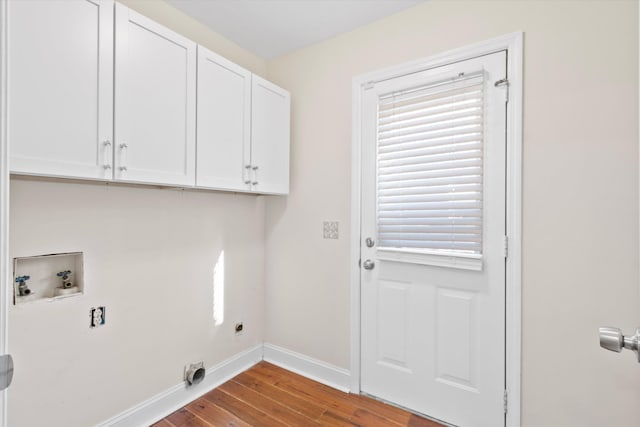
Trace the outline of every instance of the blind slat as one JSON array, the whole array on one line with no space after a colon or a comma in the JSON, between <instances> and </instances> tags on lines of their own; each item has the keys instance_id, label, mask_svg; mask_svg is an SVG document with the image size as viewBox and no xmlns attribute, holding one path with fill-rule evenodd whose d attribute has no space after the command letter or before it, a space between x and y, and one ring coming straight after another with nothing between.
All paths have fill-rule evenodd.
<instances>
[{"instance_id":1,"label":"blind slat","mask_svg":"<svg viewBox=\"0 0 640 427\"><path fill-rule=\"evenodd\" d=\"M383 169L400 166L409 166L417 164L424 164L429 163L434 165L454 162L460 160L460 161L477 160L472 164L482 164L482 153L480 149L473 150L454 150L454 151L411 156L400 158L379 161L379 167Z\"/></svg>"},{"instance_id":2,"label":"blind slat","mask_svg":"<svg viewBox=\"0 0 640 427\"><path fill-rule=\"evenodd\" d=\"M482 242L457 242L435 241L425 241L399 240L389 240L384 242L386 243L385 247L398 248L409 248L435 250L445 250L450 252L461 251L467 253L480 253L482 245Z\"/></svg>"},{"instance_id":3,"label":"blind slat","mask_svg":"<svg viewBox=\"0 0 640 427\"><path fill-rule=\"evenodd\" d=\"M436 217L417 218L403 217L385 217L378 219L380 223L386 226L394 226L398 225L415 226L425 225L427 226L452 225L458 225L462 226L471 225L482 225L480 220L478 218L468 217L454 217L456 218L444 217L440 218Z\"/></svg>"},{"instance_id":4,"label":"blind slat","mask_svg":"<svg viewBox=\"0 0 640 427\"><path fill-rule=\"evenodd\" d=\"M419 171L400 173L395 173L379 174L378 180L383 183L390 182L394 182L406 180L435 178L456 177L468 176L469 177L473 176L477 178L476 182L481 182L482 166L474 166L476 167L456 168L447 169L445 168L435 170Z\"/></svg>"},{"instance_id":5,"label":"blind slat","mask_svg":"<svg viewBox=\"0 0 640 427\"><path fill-rule=\"evenodd\" d=\"M468 92L459 89L452 92L445 97L437 97L432 100L424 100L423 102L411 103L403 107L398 105L393 109L386 110L381 110L379 114L380 123L386 123L397 118L402 119L421 116L424 111L433 107L476 99L478 99L479 88L477 92Z\"/></svg>"},{"instance_id":6,"label":"blind slat","mask_svg":"<svg viewBox=\"0 0 640 427\"><path fill-rule=\"evenodd\" d=\"M433 123L449 123L471 118L476 117L482 112L481 99L474 99L472 103L467 103L459 106L453 105L446 105L436 111L420 111L412 117L389 117L386 121L379 124L378 132L386 132L395 129L409 126L426 125Z\"/></svg>"},{"instance_id":7,"label":"blind slat","mask_svg":"<svg viewBox=\"0 0 640 427\"><path fill-rule=\"evenodd\" d=\"M410 250L458 252L482 254L483 147L484 101L483 95L484 73L478 72L459 79L455 78L382 96L378 105L377 154L377 230L379 247Z\"/></svg>"},{"instance_id":8,"label":"blind slat","mask_svg":"<svg viewBox=\"0 0 640 427\"><path fill-rule=\"evenodd\" d=\"M405 148L401 151L394 151L378 154L378 160L381 162L389 160L404 158L409 158L424 155L444 153L472 150L481 150L482 146L481 141L468 141L466 142L445 144L434 146L409 148Z\"/></svg>"},{"instance_id":9,"label":"blind slat","mask_svg":"<svg viewBox=\"0 0 640 427\"><path fill-rule=\"evenodd\" d=\"M467 136L470 134L474 134L481 135L482 124L480 119L474 123L452 126L441 126L440 128L427 130L410 128L405 130L401 130L387 135L379 135L378 140L381 145L396 144L394 143L403 142L410 138L414 140L418 138L426 140L456 136Z\"/></svg>"},{"instance_id":10,"label":"blind slat","mask_svg":"<svg viewBox=\"0 0 640 427\"><path fill-rule=\"evenodd\" d=\"M441 194L460 192L467 192L474 191L478 192L482 190L482 185L479 183L472 183L468 184L458 184L457 186L447 185L419 186L409 186L409 185L401 187L384 189L379 189L378 193L380 198L381 197L407 195L416 195Z\"/></svg>"}]
</instances>

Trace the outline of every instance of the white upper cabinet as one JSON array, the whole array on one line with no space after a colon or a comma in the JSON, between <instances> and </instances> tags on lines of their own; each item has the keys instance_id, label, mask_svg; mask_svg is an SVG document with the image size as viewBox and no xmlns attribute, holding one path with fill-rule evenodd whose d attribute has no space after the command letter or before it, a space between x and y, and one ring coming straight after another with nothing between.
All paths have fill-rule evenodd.
<instances>
[{"instance_id":1,"label":"white upper cabinet","mask_svg":"<svg viewBox=\"0 0 640 427\"><path fill-rule=\"evenodd\" d=\"M251 159L252 173L251 178L253 191L268 194L289 194L289 158L290 136L290 96L287 91L253 74L252 81L252 88Z\"/></svg>"},{"instance_id":2,"label":"white upper cabinet","mask_svg":"<svg viewBox=\"0 0 640 427\"><path fill-rule=\"evenodd\" d=\"M115 154L115 179L121 181L186 186L193 186L195 182L196 84L196 43L139 14L117 3L115 15Z\"/></svg>"},{"instance_id":3,"label":"white upper cabinet","mask_svg":"<svg viewBox=\"0 0 640 427\"><path fill-rule=\"evenodd\" d=\"M250 174L251 110L251 73L241 67L198 45L197 134L197 152L196 185L203 188L244 191L249 191L251 187Z\"/></svg>"},{"instance_id":4,"label":"white upper cabinet","mask_svg":"<svg viewBox=\"0 0 640 427\"><path fill-rule=\"evenodd\" d=\"M29 1L8 1L8 135L10 155L10 169L13 173L77 178L108 179L112 178L111 159L113 92L113 2L109 0L71 0L67 1L31 0Z\"/></svg>"},{"instance_id":5,"label":"white upper cabinet","mask_svg":"<svg viewBox=\"0 0 640 427\"><path fill-rule=\"evenodd\" d=\"M8 129L11 172L16 174L106 180L271 194L289 194L289 150L290 96L288 92L184 37L112 0L15 0L8 2Z\"/></svg>"}]
</instances>

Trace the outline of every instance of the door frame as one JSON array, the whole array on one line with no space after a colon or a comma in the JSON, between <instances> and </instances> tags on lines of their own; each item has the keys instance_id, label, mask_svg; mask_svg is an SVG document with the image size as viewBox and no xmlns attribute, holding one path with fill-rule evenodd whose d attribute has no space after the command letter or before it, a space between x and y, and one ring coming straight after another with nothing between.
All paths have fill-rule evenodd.
<instances>
[{"instance_id":1,"label":"door frame","mask_svg":"<svg viewBox=\"0 0 640 427\"><path fill-rule=\"evenodd\" d=\"M361 366L361 316L360 308L361 298L360 256L361 234L361 189L362 179L361 102L362 90L373 83L505 50L507 51L507 74L509 79L507 112L506 213L508 244L508 256L506 260L506 302L505 358L506 390L508 394L508 409L505 427L520 427L521 411L521 307L522 283L521 271L522 265L521 253L522 239L522 115L523 65L523 32L516 32L507 35L414 61L354 77L352 84L352 164L350 262L350 371L351 375L350 390L354 393L360 393Z\"/></svg>"},{"instance_id":2,"label":"door frame","mask_svg":"<svg viewBox=\"0 0 640 427\"><path fill-rule=\"evenodd\" d=\"M0 355L8 353L8 311L13 289L10 279L9 256L9 179L7 128L8 119L7 110L7 62L8 54L7 50L8 22L7 12L8 0L0 0ZM0 391L0 427L7 426L7 390Z\"/></svg>"}]
</instances>

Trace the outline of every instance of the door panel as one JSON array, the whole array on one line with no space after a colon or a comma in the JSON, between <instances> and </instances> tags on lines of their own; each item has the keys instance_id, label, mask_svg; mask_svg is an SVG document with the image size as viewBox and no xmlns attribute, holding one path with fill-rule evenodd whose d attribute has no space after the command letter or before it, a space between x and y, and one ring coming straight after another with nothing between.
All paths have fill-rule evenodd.
<instances>
[{"instance_id":1,"label":"door panel","mask_svg":"<svg viewBox=\"0 0 640 427\"><path fill-rule=\"evenodd\" d=\"M112 179L111 156L113 96L113 1L70 0L66 1L33 0L29 1L12 1L8 3L9 16L8 59L9 94L8 101L9 119L8 134L12 173L79 178Z\"/></svg>"},{"instance_id":2,"label":"door panel","mask_svg":"<svg viewBox=\"0 0 640 427\"><path fill-rule=\"evenodd\" d=\"M199 187L248 191L251 187L250 180L250 153L251 131L251 73L214 53L198 45L198 79L197 168L196 185Z\"/></svg>"},{"instance_id":3,"label":"door panel","mask_svg":"<svg viewBox=\"0 0 640 427\"><path fill-rule=\"evenodd\" d=\"M253 75L252 80L252 125L251 164L254 169L252 184L252 190L262 193L288 194L289 190L290 107L290 96L288 92L257 76Z\"/></svg>"},{"instance_id":4,"label":"door panel","mask_svg":"<svg viewBox=\"0 0 640 427\"><path fill-rule=\"evenodd\" d=\"M116 8L116 56L115 137L115 179L121 181L193 186L195 182L195 162L196 44L149 19L117 3Z\"/></svg>"},{"instance_id":5,"label":"door panel","mask_svg":"<svg viewBox=\"0 0 640 427\"><path fill-rule=\"evenodd\" d=\"M438 293L436 305L437 313L436 326L436 341L435 345L436 351L436 380L445 383L477 392L474 361L476 357L473 329L476 317L475 308L477 298L475 293L438 288Z\"/></svg>"},{"instance_id":6,"label":"door panel","mask_svg":"<svg viewBox=\"0 0 640 427\"><path fill-rule=\"evenodd\" d=\"M493 54L377 83L364 92L362 102L362 260L374 261L375 268L361 270L361 388L364 392L454 425L467 427L504 425L503 396L505 384L505 261L504 257L505 213L505 91L493 84L506 77L506 52ZM389 163L405 168L407 190L393 191L400 196L389 197L387 180L382 194L387 198L378 204L378 167L388 167ZM460 168L482 170L482 176L466 186L471 197L440 180L445 176L461 177ZM383 218L387 231L390 218L399 224L384 236L387 242L404 241L404 247L369 247L363 243L368 236L378 242L378 219ZM462 95L463 79L480 79L481 101ZM452 240L451 250L441 250L447 239L458 239L445 234L451 230L462 234L461 241L469 241L471 250ZM479 137L453 135L455 126L467 126L480 133ZM467 102L474 108L481 104L482 109L469 120L458 106ZM389 155L389 141L397 146L407 145L407 154ZM432 94L442 90L447 87L457 106ZM428 174L420 174L420 156L431 155L427 166ZM432 249L416 249L422 236L431 241ZM425 99L416 106L407 106L414 92ZM398 115L400 131L388 124L388 116ZM472 223L465 219L466 205L475 210ZM396 114L378 105L393 102ZM436 122L440 114L451 114L450 120ZM408 202L400 208L396 203L406 195ZM440 208L441 199L454 207ZM399 220L403 215L410 218L410 225ZM385 216L380 216L379 206L385 207ZM425 180L424 176L433 176L436 181ZM480 141L482 156L476 154ZM397 136L388 136L390 127ZM481 215L476 212L480 203ZM424 141L423 148L415 148ZM466 143L470 148L459 148ZM434 143L430 140L443 137Z\"/></svg>"},{"instance_id":7,"label":"door panel","mask_svg":"<svg viewBox=\"0 0 640 427\"><path fill-rule=\"evenodd\" d=\"M408 365L406 357L407 355L407 340L408 318L407 314L408 308L410 287L407 283L388 281L381 281L379 285L378 307L379 318L377 324L378 332L379 354L378 358L381 363L385 363L406 370Z\"/></svg>"}]
</instances>

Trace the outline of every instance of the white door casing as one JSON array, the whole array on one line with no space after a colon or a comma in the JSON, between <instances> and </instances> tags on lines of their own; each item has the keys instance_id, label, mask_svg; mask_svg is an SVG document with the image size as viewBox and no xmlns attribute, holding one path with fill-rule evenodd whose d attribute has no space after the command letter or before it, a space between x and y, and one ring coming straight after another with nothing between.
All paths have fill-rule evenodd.
<instances>
[{"instance_id":1,"label":"white door casing","mask_svg":"<svg viewBox=\"0 0 640 427\"><path fill-rule=\"evenodd\" d=\"M76 178L112 179L111 148L113 121L113 0L76 0L61 2L34 0L32 1L8 1L8 88L8 137L10 141L11 171L15 173Z\"/></svg>"},{"instance_id":2,"label":"white door casing","mask_svg":"<svg viewBox=\"0 0 640 427\"><path fill-rule=\"evenodd\" d=\"M377 83L398 77L417 73L503 50L508 52L506 68L509 78L508 87L502 88L510 101L506 104L507 118L505 137L508 143L506 154L506 233L509 247L505 273L506 279L506 310L503 314L506 319L506 342L504 367L506 371L505 386L505 402L508 397L508 410L505 417L507 426L514 427L520 425L520 401L521 285L521 185L522 151L522 33L515 33L405 64L355 77L353 83L352 207L351 260L351 355L352 391L365 390L365 381L361 374L361 348L360 337L364 332L365 325L361 321L360 307L361 295L360 279L364 272L359 266L361 255L361 242L367 237L360 216L365 197L361 192L363 164L367 162L363 148L365 141L362 123L365 90ZM403 288L401 284L392 291ZM368 258L362 253L362 261Z\"/></svg>"},{"instance_id":3,"label":"white door casing","mask_svg":"<svg viewBox=\"0 0 640 427\"><path fill-rule=\"evenodd\" d=\"M7 132L7 55L8 18L7 14L8 2L4 0L0 0L0 354L8 354L8 310L13 288L10 283L9 244L9 166ZM5 427L7 423L7 402L8 388L0 392L0 427Z\"/></svg>"},{"instance_id":4,"label":"white door casing","mask_svg":"<svg viewBox=\"0 0 640 427\"><path fill-rule=\"evenodd\" d=\"M184 186L195 186L196 72L196 43L116 2L115 13L115 138L114 151L115 179L119 181Z\"/></svg>"},{"instance_id":5,"label":"white door casing","mask_svg":"<svg viewBox=\"0 0 640 427\"><path fill-rule=\"evenodd\" d=\"M248 191L251 187L250 151L251 137L251 72L198 45L197 110L197 153L196 186L202 188Z\"/></svg>"}]
</instances>

